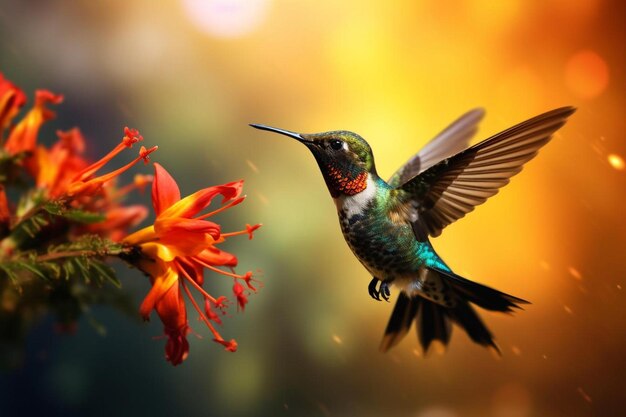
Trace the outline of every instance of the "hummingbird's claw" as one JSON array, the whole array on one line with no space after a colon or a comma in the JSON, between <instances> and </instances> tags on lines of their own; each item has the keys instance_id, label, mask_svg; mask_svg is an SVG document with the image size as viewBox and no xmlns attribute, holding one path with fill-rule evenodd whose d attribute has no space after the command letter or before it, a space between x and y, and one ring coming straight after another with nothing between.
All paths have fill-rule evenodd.
<instances>
[{"instance_id":1,"label":"hummingbird's claw","mask_svg":"<svg viewBox=\"0 0 626 417\"><path fill-rule=\"evenodd\" d=\"M390 289L388 284L386 281L382 281L380 285L380 288L379 293L385 301L389 302L390 293Z\"/></svg>"},{"instance_id":2,"label":"hummingbird's claw","mask_svg":"<svg viewBox=\"0 0 626 417\"><path fill-rule=\"evenodd\" d=\"M382 301L381 298L388 302L389 301L390 293L389 283L386 281L382 281L375 277L373 277L368 286L368 292L372 298L378 301ZM377 285L380 283L380 286Z\"/></svg>"},{"instance_id":3,"label":"hummingbird's claw","mask_svg":"<svg viewBox=\"0 0 626 417\"><path fill-rule=\"evenodd\" d=\"M378 284L380 280L375 277L373 277L368 286L368 291L370 296L374 299L378 301L381 301L379 292L377 289L377 284Z\"/></svg>"}]
</instances>

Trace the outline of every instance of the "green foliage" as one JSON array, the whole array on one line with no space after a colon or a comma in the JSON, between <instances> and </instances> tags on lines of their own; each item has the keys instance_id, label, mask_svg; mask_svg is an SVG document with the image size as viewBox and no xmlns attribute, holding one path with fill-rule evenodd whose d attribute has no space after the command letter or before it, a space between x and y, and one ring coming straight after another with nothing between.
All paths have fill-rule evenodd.
<instances>
[{"instance_id":1,"label":"green foliage","mask_svg":"<svg viewBox=\"0 0 626 417\"><path fill-rule=\"evenodd\" d=\"M96 213L83 210L67 208L63 201L57 201L47 201L42 207L46 212L54 216L64 218L70 221L85 224L99 223L104 220L106 216L101 213Z\"/></svg>"},{"instance_id":2,"label":"green foliage","mask_svg":"<svg viewBox=\"0 0 626 417\"><path fill-rule=\"evenodd\" d=\"M22 163L27 155L26 153L22 152L15 155L11 155L3 150L0 150L0 184L11 183L18 184L24 182L20 176L22 169L23 171Z\"/></svg>"},{"instance_id":3,"label":"green foliage","mask_svg":"<svg viewBox=\"0 0 626 417\"><path fill-rule=\"evenodd\" d=\"M46 281L80 279L88 284L95 283L99 285L108 282L119 288L120 283L113 269L105 263L107 256L117 256L125 251L123 246L95 235L84 235L79 237L75 241L54 246L50 246L47 254L38 254L33 250L21 253L19 257L0 261L0 269L6 277L18 285L24 277L25 273Z\"/></svg>"}]
</instances>

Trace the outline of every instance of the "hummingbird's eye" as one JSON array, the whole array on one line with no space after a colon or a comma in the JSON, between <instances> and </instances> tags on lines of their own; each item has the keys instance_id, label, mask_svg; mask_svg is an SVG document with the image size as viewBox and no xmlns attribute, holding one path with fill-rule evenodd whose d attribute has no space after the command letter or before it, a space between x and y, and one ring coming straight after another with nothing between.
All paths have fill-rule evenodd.
<instances>
[{"instance_id":1,"label":"hummingbird's eye","mask_svg":"<svg viewBox=\"0 0 626 417\"><path fill-rule=\"evenodd\" d=\"M329 142L331 148L335 150L339 150L342 149L343 145L343 141L334 139Z\"/></svg>"}]
</instances>

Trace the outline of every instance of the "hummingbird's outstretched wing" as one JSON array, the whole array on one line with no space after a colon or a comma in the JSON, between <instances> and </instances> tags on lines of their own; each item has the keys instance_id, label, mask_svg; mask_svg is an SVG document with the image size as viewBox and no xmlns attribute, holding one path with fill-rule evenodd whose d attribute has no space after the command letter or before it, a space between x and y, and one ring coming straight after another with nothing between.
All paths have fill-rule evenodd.
<instances>
[{"instance_id":1,"label":"hummingbird's outstretched wing","mask_svg":"<svg viewBox=\"0 0 626 417\"><path fill-rule=\"evenodd\" d=\"M452 123L444 130L436 136L429 142L416 154L395 172L389 179L388 184L393 187L399 186L442 160L459 152L467 148L470 141L478 129L478 124L485 114L484 109L480 108L476 108L467 112Z\"/></svg>"},{"instance_id":2,"label":"hummingbird's outstretched wing","mask_svg":"<svg viewBox=\"0 0 626 417\"><path fill-rule=\"evenodd\" d=\"M576 110L572 107L563 107L537 116L493 136L455 155L436 164L398 187L398 191L408 193L408 199L417 210L418 217L412 224L417 237L421 239L428 235L439 236L443 228L460 218L497 193L500 188L509 182L509 178L521 171L523 164L532 159L541 147L549 141L553 133L565 124L568 117Z\"/></svg>"}]
</instances>

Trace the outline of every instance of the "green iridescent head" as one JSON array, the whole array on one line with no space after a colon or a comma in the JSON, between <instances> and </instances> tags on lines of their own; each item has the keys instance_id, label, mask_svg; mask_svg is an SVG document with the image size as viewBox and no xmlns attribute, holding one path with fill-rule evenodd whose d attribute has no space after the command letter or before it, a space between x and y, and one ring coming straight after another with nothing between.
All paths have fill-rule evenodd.
<instances>
[{"instance_id":1,"label":"green iridescent head","mask_svg":"<svg viewBox=\"0 0 626 417\"><path fill-rule=\"evenodd\" d=\"M306 145L311 150L323 171L329 166L342 170L376 173L373 155L370 146L362 137L355 133L348 131L334 131L312 134L302 134L263 125L252 124L251 126L258 129L270 131L291 137Z\"/></svg>"}]
</instances>

